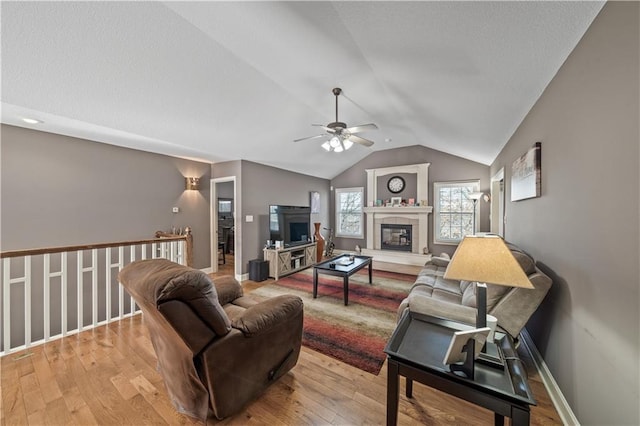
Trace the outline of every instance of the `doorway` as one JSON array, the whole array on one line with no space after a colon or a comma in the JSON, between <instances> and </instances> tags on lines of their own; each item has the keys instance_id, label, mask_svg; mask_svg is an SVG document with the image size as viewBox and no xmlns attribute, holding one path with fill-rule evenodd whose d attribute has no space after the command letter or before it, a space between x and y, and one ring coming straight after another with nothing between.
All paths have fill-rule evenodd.
<instances>
[{"instance_id":1,"label":"doorway","mask_svg":"<svg viewBox=\"0 0 640 426\"><path fill-rule=\"evenodd\" d=\"M491 212L490 216L491 224L490 232L496 234L497 234L504 238L505 236L505 202L504 179L504 168L501 168L491 179Z\"/></svg>"},{"instance_id":2,"label":"doorway","mask_svg":"<svg viewBox=\"0 0 640 426\"><path fill-rule=\"evenodd\" d=\"M237 203L236 186L236 179L234 175L229 177L217 178L211 179L211 249L212 257L211 262L212 272L216 273L221 269L231 268L232 273L236 278L239 277L238 267L241 263L240 250L236 250L237 246L237 220L236 207Z\"/></svg>"}]
</instances>

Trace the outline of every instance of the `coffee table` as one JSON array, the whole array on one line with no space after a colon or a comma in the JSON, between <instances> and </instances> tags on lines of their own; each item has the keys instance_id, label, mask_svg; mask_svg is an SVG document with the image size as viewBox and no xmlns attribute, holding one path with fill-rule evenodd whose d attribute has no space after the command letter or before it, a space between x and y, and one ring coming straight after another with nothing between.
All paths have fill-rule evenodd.
<instances>
[{"instance_id":1,"label":"coffee table","mask_svg":"<svg viewBox=\"0 0 640 426\"><path fill-rule=\"evenodd\" d=\"M388 357L387 410L387 425L395 425L397 421L399 382L400 374L406 378L406 398L412 398L412 386L414 380L493 411L495 425L504 425L504 417L510 417L512 426L529 425L530 415L530 405L536 404L527 380L525 368L517 355L512 339L506 334L496 332L497 342L504 355L504 369L484 364L477 360L475 364L475 374L473 379L463 377L451 372L449 366L443 363L453 332L475 328L466 324L406 311L384 350Z\"/></svg>"},{"instance_id":2,"label":"coffee table","mask_svg":"<svg viewBox=\"0 0 640 426\"><path fill-rule=\"evenodd\" d=\"M372 284L372 257L368 256L353 256L353 263L344 266L340 263L350 258L350 254L343 254L343 255L324 261L313 266L314 270L313 277L313 298L317 298L318 276L319 273L328 275L339 276L343 278L344 298L344 305L348 306L348 280L350 276L367 266L368 266L369 278L369 284Z\"/></svg>"}]
</instances>

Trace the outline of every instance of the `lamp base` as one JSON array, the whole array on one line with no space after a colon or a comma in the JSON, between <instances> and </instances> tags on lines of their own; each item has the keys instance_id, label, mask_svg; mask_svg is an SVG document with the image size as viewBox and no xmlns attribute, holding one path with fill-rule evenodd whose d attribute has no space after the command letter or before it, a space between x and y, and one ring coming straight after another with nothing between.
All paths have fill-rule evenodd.
<instances>
[{"instance_id":1,"label":"lamp base","mask_svg":"<svg viewBox=\"0 0 640 426\"><path fill-rule=\"evenodd\" d=\"M487 341L481 352L479 354L477 361L486 365L496 368L500 369L504 369L504 356L501 349L495 342L491 342Z\"/></svg>"}]
</instances>

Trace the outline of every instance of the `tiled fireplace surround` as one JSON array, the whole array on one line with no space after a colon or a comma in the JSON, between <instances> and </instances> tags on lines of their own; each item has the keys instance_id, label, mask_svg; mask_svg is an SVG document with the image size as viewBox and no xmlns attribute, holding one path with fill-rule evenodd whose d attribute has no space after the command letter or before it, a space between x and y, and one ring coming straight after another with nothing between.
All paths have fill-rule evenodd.
<instances>
[{"instance_id":1,"label":"tiled fireplace surround","mask_svg":"<svg viewBox=\"0 0 640 426\"><path fill-rule=\"evenodd\" d=\"M422 266L431 256L428 252L428 218L433 209L427 205L398 207L373 207L377 198L377 186L378 178L382 176L389 176L395 174L415 174L417 186L416 200L428 200L428 168L430 163L418 164L366 170L367 174L367 207L363 208L366 216L366 248L362 249L363 254L371 256L377 261L410 265ZM407 224L412 225L412 252L403 252L392 250L381 250L381 224Z\"/></svg>"}]
</instances>

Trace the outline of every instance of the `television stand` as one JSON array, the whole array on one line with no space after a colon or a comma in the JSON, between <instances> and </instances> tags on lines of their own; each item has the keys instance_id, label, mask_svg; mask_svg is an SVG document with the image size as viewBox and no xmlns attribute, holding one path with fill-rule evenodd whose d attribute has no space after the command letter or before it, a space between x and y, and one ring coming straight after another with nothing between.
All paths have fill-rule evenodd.
<instances>
[{"instance_id":1,"label":"television stand","mask_svg":"<svg viewBox=\"0 0 640 426\"><path fill-rule=\"evenodd\" d=\"M269 261L269 276L277 280L281 277L304 269L314 265L316 262L316 243L314 242L279 249L269 248L263 249L263 257L265 261Z\"/></svg>"}]
</instances>

